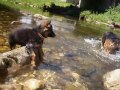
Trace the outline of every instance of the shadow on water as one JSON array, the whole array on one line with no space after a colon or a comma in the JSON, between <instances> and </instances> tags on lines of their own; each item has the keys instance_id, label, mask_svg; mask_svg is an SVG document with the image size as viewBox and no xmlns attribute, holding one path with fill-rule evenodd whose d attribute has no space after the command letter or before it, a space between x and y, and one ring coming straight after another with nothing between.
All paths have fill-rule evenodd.
<instances>
[{"instance_id":1,"label":"shadow on water","mask_svg":"<svg viewBox=\"0 0 120 90\"><path fill-rule=\"evenodd\" d=\"M72 5L64 7L56 5L53 3L52 2L50 6L48 6L44 4L44 6L42 8L43 11L46 11L51 13L52 14L61 15L66 17L67 16L72 17L76 18L74 17L79 18L80 10L81 9L77 7L73 5Z\"/></svg>"},{"instance_id":2,"label":"shadow on water","mask_svg":"<svg viewBox=\"0 0 120 90\"><path fill-rule=\"evenodd\" d=\"M11 7L4 5L0 3L0 10L2 10L13 11L13 9Z\"/></svg>"},{"instance_id":3,"label":"shadow on water","mask_svg":"<svg viewBox=\"0 0 120 90\"><path fill-rule=\"evenodd\" d=\"M0 71L0 83L4 83L6 78L8 74L8 70L6 69L0 69L1 73Z\"/></svg>"},{"instance_id":4,"label":"shadow on water","mask_svg":"<svg viewBox=\"0 0 120 90\"><path fill-rule=\"evenodd\" d=\"M14 12L14 14L18 15L18 16L22 14L19 13L19 9L14 9L6 5L0 3L0 11L3 11Z\"/></svg>"},{"instance_id":5,"label":"shadow on water","mask_svg":"<svg viewBox=\"0 0 120 90\"><path fill-rule=\"evenodd\" d=\"M8 50L9 49L8 46L7 36L9 35L7 35L10 31L10 30L14 29L12 28L17 26L15 25L11 25L11 22L17 20L22 14L19 13L19 10L15 10L5 5L1 4L0 5L0 52L4 52Z\"/></svg>"}]
</instances>

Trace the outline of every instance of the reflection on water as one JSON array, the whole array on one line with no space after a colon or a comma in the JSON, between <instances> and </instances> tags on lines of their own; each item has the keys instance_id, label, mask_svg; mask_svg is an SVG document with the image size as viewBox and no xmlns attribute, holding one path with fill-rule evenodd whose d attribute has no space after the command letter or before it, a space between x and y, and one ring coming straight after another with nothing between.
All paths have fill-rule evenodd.
<instances>
[{"instance_id":1,"label":"reflection on water","mask_svg":"<svg viewBox=\"0 0 120 90\"><path fill-rule=\"evenodd\" d=\"M98 25L100 26L93 24L95 23L90 22L86 23L88 22L84 22L78 21L78 23L76 23L76 30L74 31L74 35L77 36L82 35L80 36L91 37L101 37L105 31L111 30L109 28L102 25Z\"/></svg>"},{"instance_id":2,"label":"reflection on water","mask_svg":"<svg viewBox=\"0 0 120 90\"><path fill-rule=\"evenodd\" d=\"M63 20L52 19L52 23L54 27L54 29L64 31L68 31L69 32L75 30L76 25L75 27L76 24L76 21L75 20L65 19L67 20L61 19Z\"/></svg>"}]
</instances>

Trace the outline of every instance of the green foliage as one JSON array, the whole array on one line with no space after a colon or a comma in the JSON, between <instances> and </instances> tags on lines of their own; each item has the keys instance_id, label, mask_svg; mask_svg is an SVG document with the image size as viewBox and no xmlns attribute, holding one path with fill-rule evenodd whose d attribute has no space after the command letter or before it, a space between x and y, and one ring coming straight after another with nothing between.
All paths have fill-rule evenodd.
<instances>
[{"instance_id":1,"label":"green foliage","mask_svg":"<svg viewBox=\"0 0 120 90\"><path fill-rule=\"evenodd\" d=\"M57 5L65 7L65 6L69 6L71 4L69 3L62 2L59 0L0 0L0 3L15 9L26 11L32 13L38 13L49 16L49 13L45 12L45 14L41 9L41 8L44 4L49 5L51 5L52 1L53 2ZM32 5L36 7L29 6ZM20 4L15 4L18 3Z\"/></svg>"},{"instance_id":2,"label":"green foliage","mask_svg":"<svg viewBox=\"0 0 120 90\"><path fill-rule=\"evenodd\" d=\"M105 22L112 21L116 22L120 22L120 4L119 6L111 8L110 8L104 13L99 13L101 14L96 13L92 13L89 11L84 11L80 14L81 16L84 15L88 18L92 19L93 21L97 21L97 20Z\"/></svg>"},{"instance_id":3,"label":"green foliage","mask_svg":"<svg viewBox=\"0 0 120 90\"><path fill-rule=\"evenodd\" d=\"M79 15L82 16L89 16L91 13L91 11L84 11Z\"/></svg>"}]
</instances>

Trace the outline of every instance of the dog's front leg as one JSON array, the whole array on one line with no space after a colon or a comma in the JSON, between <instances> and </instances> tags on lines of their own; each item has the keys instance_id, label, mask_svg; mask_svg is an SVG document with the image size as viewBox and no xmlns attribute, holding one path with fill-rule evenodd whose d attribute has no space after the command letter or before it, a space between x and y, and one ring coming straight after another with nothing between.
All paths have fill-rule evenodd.
<instances>
[{"instance_id":1,"label":"dog's front leg","mask_svg":"<svg viewBox=\"0 0 120 90\"><path fill-rule=\"evenodd\" d=\"M43 62L44 58L43 60L44 53L42 47L42 45L40 45L39 50L39 55L40 63L44 63Z\"/></svg>"},{"instance_id":2,"label":"dog's front leg","mask_svg":"<svg viewBox=\"0 0 120 90\"><path fill-rule=\"evenodd\" d=\"M31 58L31 69L33 70L37 69L36 64L36 54L33 52L32 51Z\"/></svg>"}]
</instances>

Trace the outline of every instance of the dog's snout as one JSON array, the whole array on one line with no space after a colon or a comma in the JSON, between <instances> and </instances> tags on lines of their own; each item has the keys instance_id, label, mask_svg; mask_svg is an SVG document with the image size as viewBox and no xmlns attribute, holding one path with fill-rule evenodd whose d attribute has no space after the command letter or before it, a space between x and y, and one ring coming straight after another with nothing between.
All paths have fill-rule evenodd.
<instances>
[{"instance_id":1,"label":"dog's snout","mask_svg":"<svg viewBox=\"0 0 120 90\"><path fill-rule=\"evenodd\" d=\"M55 37L56 36L54 32L52 36L53 37Z\"/></svg>"},{"instance_id":2,"label":"dog's snout","mask_svg":"<svg viewBox=\"0 0 120 90\"><path fill-rule=\"evenodd\" d=\"M55 37L57 35L52 31L50 35L48 36L52 37Z\"/></svg>"}]
</instances>

